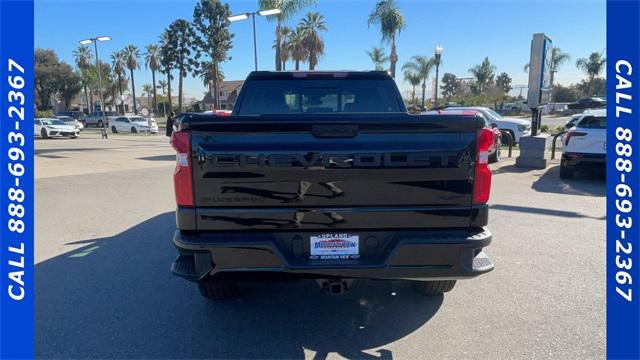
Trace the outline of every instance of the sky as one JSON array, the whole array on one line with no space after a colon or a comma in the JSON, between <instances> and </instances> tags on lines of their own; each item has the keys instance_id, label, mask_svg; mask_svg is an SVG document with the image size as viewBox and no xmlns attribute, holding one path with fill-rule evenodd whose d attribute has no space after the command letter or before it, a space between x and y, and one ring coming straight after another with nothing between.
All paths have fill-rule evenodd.
<instances>
[{"instance_id":1,"label":"sky","mask_svg":"<svg viewBox=\"0 0 640 360\"><path fill-rule=\"evenodd\" d=\"M554 81L565 85L578 82L586 76L575 67L575 61L595 51L602 52L606 46L605 1L508 1L456 0L452 1L410 0L396 0L408 24L398 37L398 69L414 55L433 55L433 49L438 43L444 48L439 74L452 73L459 77L470 77L468 69L480 63L486 56L497 69L496 73L507 72L516 86L527 84L527 75L522 68L529 60L530 43L533 33L544 32L550 37L555 46L570 54L571 60L559 68ZM180 18L191 20L196 0L107 0L35 0L35 47L54 49L60 59L70 64L74 63L72 53L81 39L103 35L112 36L112 41L99 43L100 58L106 61L111 53L132 43L142 49L150 43L157 43L162 32L173 20ZM374 7L375 0L317 0L317 5L308 7L288 21L287 25L294 27L308 11L317 11L324 15L328 31L322 34L325 44L325 54L320 60L316 70L368 70L374 67L366 53L373 47L384 47L389 54L389 45L382 42L378 28L367 26L367 17ZM229 53L232 59L221 66L227 80L242 80L253 68L252 26L249 20L231 23L230 31L235 34L232 48ZM274 70L274 52L272 45L275 38L275 22L263 17L256 17L259 70ZM185 96L201 98L206 89L200 79L188 77L185 81ZM257 10L258 0L228 0L233 14ZM135 72L136 94L140 94L143 84L151 84L151 73L143 67ZM402 91L411 88L403 80L399 70L396 79ZM177 95L177 81L171 85Z\"/></svg>"}]
</instances>

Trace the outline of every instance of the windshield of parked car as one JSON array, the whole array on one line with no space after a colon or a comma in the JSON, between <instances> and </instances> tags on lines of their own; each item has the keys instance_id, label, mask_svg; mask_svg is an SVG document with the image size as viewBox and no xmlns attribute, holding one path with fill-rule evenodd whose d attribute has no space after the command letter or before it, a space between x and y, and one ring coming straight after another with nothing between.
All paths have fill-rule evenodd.
<instances>
[{"instance_id":1,"label":"windshield of parked car","mask_svg":"<svg viewBox=\"0 0 640 360\"><path fill-rule=\"evenodd\" d=\"M284 114L317 113L381 113L404 112L396 87L393 81L385 79L320 79L316 80L300 79L279 79L277 80L256 80L247 82L243 91L242 98L237 111L239 115Z\"/></svg>"},{"instance_id":2,"label":"windshield of parked car","mask_svg":"<svg viewBox=\"0 0 640 360\"><path fill-rule=\"evenodd\" d=\"M57 119L42 119L42 124L45 125L67 125L64 121Z\"/></svg>"},{"instance_id":3,"label":"windshield of parked car","mask_svg":"<svg viewBox=\"0 0 640 360\"><path fill-rule=\"evenodd\" d=\"M503 117L492 109L486 109L485 111L488 115L488 116L494 120L499 120Z\"/></svg>"},{"instance_id":4,"label":"windshield of parked car","mask_svg":"<svg viewBox=\"0 0 640 360\"><path fill-rule=\"evenodd\" d=\"M580 121L577 127L581 128L598 129L606 129L606 117L604 116L585 116Z\"/></svg>"}]
</instances>

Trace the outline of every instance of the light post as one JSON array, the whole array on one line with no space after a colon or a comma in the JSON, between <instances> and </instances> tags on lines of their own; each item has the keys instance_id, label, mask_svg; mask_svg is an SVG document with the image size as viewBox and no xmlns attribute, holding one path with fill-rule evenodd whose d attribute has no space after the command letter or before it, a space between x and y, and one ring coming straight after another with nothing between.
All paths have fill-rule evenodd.
<instances>
[{"instance_id":1,"label":"light post","mask_svg":"<svg viewBox=\"0 0 640 360\"><path fill-rule=\"evenodd\" d=\"M438 107L438 88L439 68L441 56L443 49L443 47L437 44L434 50L435 56L436 73L435 80L435 94L434 107Z\"/></svg>"},{"instance_id":2,"label":"light post","mask_svg":"<svg viewBox=\"0 0 640 360\"><path fill-rule=\"evenodd\" d=\"M106 109L103 94L103 89L101 75L101 70L99 64L99 60L97 44L98 41L110 41L112 37L108 36L101 36L82 40L79 43L82 45L87 45L93 43L95 52L96 60L96 70L98 74L99 86L99 95L101 103L101 109L103 116L102 139L108 139L107 130L107 122Z\"/></svg>"},{"instance_id":3,"label":"light post","mask_svg":"<svg viewBox=\"0 0 640 360\"><path fill-rule=\"evenodd\" d=\"M253 38L254 60L254 68L256 72L258 69L257 51L256 30L255 15L266 16L281 14L281 10L276 8L277 9L263 10L255 12L248 12L243 14L230 16L228 19L231 22L248 19L251 15L253 26Z\"/></svg>"}]
</instances>

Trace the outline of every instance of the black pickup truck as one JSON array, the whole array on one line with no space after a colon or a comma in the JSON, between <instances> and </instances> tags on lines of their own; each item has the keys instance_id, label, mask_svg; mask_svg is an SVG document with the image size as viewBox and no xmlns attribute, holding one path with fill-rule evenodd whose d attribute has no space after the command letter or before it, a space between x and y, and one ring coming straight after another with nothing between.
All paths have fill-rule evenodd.
<instances>
[{"instance_id":1,"label":"black pickup truck","mask_svg":"<svg viewBox=\"0 0 640 360\"><path fill-rule=\"evenodd\" d=\"M246 80L231 116L200 114L184 117L171 141L178 155L174 175L177 227L173 241L180 254L171 266L173 274L198 283L202 296L217 300L236 295L237 285L241 281L313 278L330 294L342 294L356 278L400 280L412 280L421 293L438 294L451 290L457 280L474 277L492 270L494 266L483 250L493 238L487 227L491 176L487 153L494 137L481 113L474 111L444 111L428 115L409 115L394 81L386 72L252 72Z\"/></svg>"}]
</instances>

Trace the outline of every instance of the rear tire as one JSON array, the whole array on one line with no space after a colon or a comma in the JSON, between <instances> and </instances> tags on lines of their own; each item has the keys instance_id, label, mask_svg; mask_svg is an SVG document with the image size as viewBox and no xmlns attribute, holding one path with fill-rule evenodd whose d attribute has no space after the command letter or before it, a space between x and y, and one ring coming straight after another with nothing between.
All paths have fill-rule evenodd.
<instances>
[{"instance_id":1,"label":"rear tire","mask_svg":"<svg viewBox=\"0 0 640 360\"><path fill-rule=\"evenodd\" d=\"M99 128L103 128L104 122L103 124L102 120L99 120L97 123L97 127Z\"/></svg>"},{"instance_id":2,"label":"rear tire","mask_svg":"<svg viewBox=\"0 0 640 360\"><path fill-rule=\"evenodd\" d=\"M41 138L46 139L49 137L47 132L45 128L41 129Z\"/></svg>"},{"instance_id":3,"label":"rear tire","mask_svg":"<svg viewBox=\"0 0 640 360\"><path fill-rule=\"evenodd\" d=\"M137 133L138 132L136 128L134 127L132 127L130 131L132 132L130 133Z\"/></svg>"},{"instance_id":4,"label":"rear tire","mask_svg":"<svg viewBox=\"0 0 640 360\"><path fill-rule=\"evenodd\" d=\"M213 278L207 278L202 280L198 281L198 287L200 292L202 296L213 301L224 301L232 299L238 297L239 293L238 288L236 283L228 280L224 280Z\"/></svg>"},{"instance_id":5,"label":"rear tire","mask_svg":"<svg viewBox=\"0 0 640 360\"><path fill-rule=\"evenodd\" d=\"M118 132L115 126L112 126L111 129L112 133L116 134Z\"/></svg>"},{"instance_id":6,"label":"rear tire","mask_svg":"<svg viewBox=\"0 0 640 360\"><path fill-rule=\"evenodd\" d=\"M454 287L456 283L456 280L441 280L439 281L414 281L413 286L416 292L425 295L437 295L445 293L451 291Z\"/></svg>"},{"instance_id":7,"label":"rear tire","mask_svg":"<svg viewBox=\"0 0 640 360\"><path fill-rule=\"evenodd\" d=\"M488 159L490 164L497 163L500 159L500 144L498 144L496 148L496 151Z\"/></svg>"},{"instance_id":8,"label":"rear tire","mask_svg":"<svg viewBox=\"0 0 640 360\"><path fill-rule=\"evenodd\" d=\"M566 166L564 160L561 160L560 171L560 178L563 179L573 179L575 176L575 170L570 168Z\"/></svg>"},{"instance_id":9,"label":"rear tire","mask_svg":"<svg viewBox=\"0 0 640 360\"><path fill-rule=\"evenodd\" d=\"M81 121L83 125L83 128L87 128L88 126L87 122L83 120L84 121Z\"/></svg>"}]
</instances>

